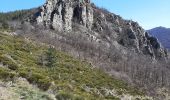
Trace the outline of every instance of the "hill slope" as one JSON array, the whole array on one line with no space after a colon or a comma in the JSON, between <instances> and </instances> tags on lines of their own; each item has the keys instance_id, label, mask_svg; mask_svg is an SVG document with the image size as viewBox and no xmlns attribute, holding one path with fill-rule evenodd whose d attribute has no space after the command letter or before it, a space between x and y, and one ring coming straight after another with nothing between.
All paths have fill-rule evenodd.
<instances>
[{"instance_id":1,"label":"hill slope","mask_svg":"<svg viewBox=\"0 0 170 100\"><path fill-rule=\"evenodd\" d=\"M154 36L158 38L158 39L162 44L165 48L170 49L170 28L161 27L158 27L148 30L149 33Z\"/></svg>"},{"instance_id":2,"label":"hill slope","mask_svg":"<svg viewBox=\"0 0 170 100\"><path fill-rule=\"evenodd\" d=\"M86 62L77 60L70 56L54 49L48 46L42 44L38 44L27 39L24 40L19 37L15 36L8 35L7 36L8 32L0 32L0 61L1 65L0 70L0 80L7 82L12 81L15 88L9 87L3 90L11 93L12 90L20 91L19 93L13 91L18 97L22 96L25 100L29 99L36 100L33 95L37 95L41 97L46 100L51 100L52 98L48 95L54 95L60 100L66 100L70 98L74 100L77 99L81 100L88 99L88 100L93 99L103 100L104 99L113 99L117 100L121 98L129 98L128 95L136 98L141 98L134 96L140 95L143 99L143 93L134 88L129 87L128 85L123 82L113 78L102 71L93 67L93 66ZM36 89L30 90L32 86L28 87L24 87L27 82L22 84L15 79L20 77L25 78L28 82L32 84L37 86L40 90ZM49 51L50 49L53 54L52 58L56 58L53 64L53 66L49 66L49 62L48 57ZM28 90L19 90L15 84L20 84L22 87ZM25 91L26 92L31 92L31 94L23 95L21 93ZM42 92L44 91L48 91L48 93Z\"/></svg>"},{"instance_id":3,"label":"hill slope","mask_svg":"<svg viewBox=\"0 0 170 100\"><path fill-rule=\"evenodd\" d=\"M90 0L48 0L45 4L31 13L28 13L28 18L21 14L17 19L24 19L22 20L17 20L22 23L15 28L14 29L14 33L22 36L22 38L28 38L35 41L48 44L53 46L58 50L66 52L74 57L91 63L90 66L93 65L94 69L89 72L93 75L98 75L101 80L108 82L107 79L103 79L99 74L105 72L107 76L115 77L146 91L146 92L152 96L158 97L157 90L164 88L168 90L170 87L170 67L169 67L167 51L166 51L155 37L149 35L143 28L138 25L138 23L130 20L125 20L119 16L109 12L105 9L101 9L90 3ZM55 55L52 48L47 47L46 49L36 53L38 55L32 55L37 59L26 61L29 66L34 66L33 61L36 66L46 66L50 67L55 66L58 62L54 63L58 58L51 55ZM49 71L56 74L60 80L61 74L55 72L59 72L57 68ZM67 75L63 74L65 75L61 75L68 81L71 78L75 78L74 75L79 76L71 73L67 80ZM87 80L92 81L92 77L88 77L87 73L80 79ZM76 67L71 67L65 72L75 72L81 69L73 69ZM32 73L29 69L28 72L21 75L28 77L28 81L30 81L30 73ZM30 52L30 47L25 44L25 45L22 49ZM66 66L79 66L64 60L66 62ZM83 93L83 97L88 95L92 93L90 97L94 98L93 92L87 93ZM79 89L71 89L76 95ZM45 89L49 87L44 87L44 84L40 84L39 87ZM48 76L46 70L42 69L42 73L45 73L45 76ZM64 85L62 88L70 89L70 86ZM96 73L98 67L100 69L98 74L92 73L93 71ZM88 84L87 87L91 89L91 85ZM10 19L16 16L14 12L14 16L8 18ZM29 56L28 55L24 55L21 58ZM37 81L37 83L41 83L41 81ZM19 61L23 62L23 60L21 59ZM72 83L77 82L78 79ZM49 84L48 81L45 86ZM95 89L93 89L96 93L96 87ZM115 79L109 79L113 81ZM82 71L79 72L82 74ZM6 15L10 15L10 13ZM65 57L64 55L61 57ZM65 70L65 66L63 69ZM98 88L99 82L97 86Z\"/></svg>"}]
</instances>

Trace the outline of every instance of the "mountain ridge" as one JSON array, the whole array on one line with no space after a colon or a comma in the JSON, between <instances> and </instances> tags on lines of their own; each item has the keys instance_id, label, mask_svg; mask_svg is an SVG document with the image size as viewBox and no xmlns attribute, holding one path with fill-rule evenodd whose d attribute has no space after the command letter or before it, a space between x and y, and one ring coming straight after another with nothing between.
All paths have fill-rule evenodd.
<instances>
[{"instance_id":1,"label":"mountain ridge","mask_svg":"<svg viewBox=\"0 0 170 100\"><path fill-rule=\"evenodd\" d=\"M89 65L93 66L94 72L99 68L101 70L107 75L125 81L129 84L133 86L137 87L147 93L147 95L151 96L155 98L166 98L162 92L164 88L168 90L170 85L170 76L168 56L166 49L159 43L158 39L152 36L141 27L138 23L131 20L125 20L118 15L111 13L105 9L97 7L88 0L48 0L44 5L29 13L27 18L24 17L23 20L18 20L21 24L17 24L17 28L5 27L2 28L12 29L12 33L23 38L34 41L40 43L47 44L56 49L63 52L67 53L72 56L80 60L89 62ZM65 62L69 64L59 66L59 69L62 68L68 72L72 71L72 64L67 60ZM26 70L22 75L29 79L28 75L26 74L30 72ZM90 82L94 83L98 82L96 78L95 80L90 80ZM91 76L86 75L82 76L91 78L95 75L89 75ZM36 66L32 66L33 71L37 71ZM68 79L72 79L71 75L66 74ZM103 80L109 77L98 77ZM86 66L83 66L81 70L85 70ZM14 22L13 17L15 18L15 15L10 19ZM22 15L16 19L22 19ZM46 62L44 62L40 65L46 65ZM161 97L157 96L159 95L161 89ZM42 56L40 60L41 62L44 56ZM79 73L75 72L74 74L81 74L81 72ZM9 20L6 21L11 25ZM29 48L21 48L24 50ZM64 80L62 78L57 81ZM57 75L58 77L53 76L56 78L61 76ZM77 76L78 79L82 77ZM54 66L51 63L50 66ZM39 83L39 80L36 81ZM51 60L52 62L55 60Z\"/></svg>"},{"instance_id":2,"label":"mountain ridge","mask_svg":"<svg viewBox=\"0 0 170 100\"><path fill-rule=\"evenodd\" d=\"M146 31L148 32L152 35L156 37L157 39L158 37L158 39L162 44L164 47L170 50L170 28L168 28L160 26L161 27L157 27Z\"/></svg>"},{"instance_id":3,"label":"mountain ridge","mask_svg":"<svg viewBox=\"0 0 170 100\"><path fill-rule=\"evenodd\" d=\"M91 4L90 0L68 0L64 1L58 0L48 0L40 9L38 16L36 17L36 21L38 25L40 25L60 31L64 31L69 32L67 31L72 31L74 22L75 23L80 24L80 25L85 27L91 31L91 33L96 33L96 35L91 35L96 39L98 38L96 37L101 37L100 34L105 34L106 38L110 38L111 40L110 36L107 36L107 34L111 34L112 35L112 39L116 40L119 45L124 46L128 48L135 49L136 52L140 52L144 54L147 54L153 57L154 59L158 57L167 57L166 52L160 44L157 39L151 36L141 27L135 22L129 20L125 20L123 19L119 16L109 12L104 9L99 9L93 5ZM110 40L108 40L108 42L113 42Z\"/></svg>"}]
</instances>

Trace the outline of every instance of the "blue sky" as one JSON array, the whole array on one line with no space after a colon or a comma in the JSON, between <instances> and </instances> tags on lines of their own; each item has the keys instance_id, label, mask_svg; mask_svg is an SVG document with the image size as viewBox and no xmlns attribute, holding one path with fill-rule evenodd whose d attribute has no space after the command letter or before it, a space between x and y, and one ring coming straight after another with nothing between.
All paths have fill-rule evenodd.
<instances>
[{"instance_id":1,"label":"blue sky","mask_svg":"<svg viewBox=\"0 0 170 100\"><path fill-rule=\"evenodd\" d=\"M170 29L170 0L92 0L94 3L100 7L103 7L114 13L119 15L126 19L131 19L138 22L144 29L150 29L154 27L161 26L169 27ZM1 12L14 11L12 10L26 9L39 6L43 4L46 1L44 0L1 0L0 6L0 10Z\"/></svg>"}]
</instances>

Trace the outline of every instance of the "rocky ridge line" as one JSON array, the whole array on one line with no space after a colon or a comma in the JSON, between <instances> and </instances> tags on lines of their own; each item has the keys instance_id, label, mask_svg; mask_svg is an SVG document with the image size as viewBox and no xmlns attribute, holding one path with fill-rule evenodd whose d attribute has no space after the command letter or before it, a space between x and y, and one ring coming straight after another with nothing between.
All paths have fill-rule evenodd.
<instances>
[{"instance_id":1,"label":"rocky ridge line","mask_svg":"<svg viewBox=\"0 0 170 100\"><path fill-rule=\"evenodd\" d=\"M126 47L129 49L133 49L135 52L140 53L147 55L149 55L154 59L160 58L164 58L168 56L167 53L166 49L164 49L156 38L149 35L143 28L139 26L137 22L134 22L130 20L125 20L123 19L119 16L109 12L107 10L98 8L93 4L91 4L90 0L47 0L47 1L41 8L39 15L36 19L37 24L42 25L46 27L51 28L58 31L62 31L71 32L73 28L73 23L77 23L82 26L83 26L89 30L89 31L85 33L89 33L92 36L97 40L101 40L98 42L105 42L109 44L108 48L113 45L115 45L115 47L119 47L116 45L124 46L122 47ZM103 34L104 35L106 39L102 39ZM98 35L93 36L94 33ZM116 48L119 49L123 49L121 48ZM97 42L99 41L94 41Z\"/></svg>"}]
</instances>

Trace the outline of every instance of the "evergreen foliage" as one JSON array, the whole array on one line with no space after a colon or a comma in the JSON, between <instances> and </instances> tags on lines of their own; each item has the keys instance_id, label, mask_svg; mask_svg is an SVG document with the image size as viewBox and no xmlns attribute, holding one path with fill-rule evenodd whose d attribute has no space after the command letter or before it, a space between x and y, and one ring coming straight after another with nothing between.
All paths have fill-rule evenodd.
<instances>
[{"instance_id":1,"label":"evergreen foliage","mask_svg":"<svg viewBox=\"0 0 170 100\"><path fill-rule=\"evenodd\" d=\"M47 62L46 66L50 67L54 67L57 60L56 56L56 52L55 48L51 47L49 47L46 53L47 59L46 57Z\"/></svg>"}]
</instances>

